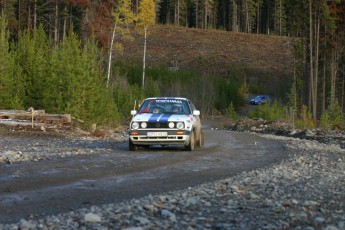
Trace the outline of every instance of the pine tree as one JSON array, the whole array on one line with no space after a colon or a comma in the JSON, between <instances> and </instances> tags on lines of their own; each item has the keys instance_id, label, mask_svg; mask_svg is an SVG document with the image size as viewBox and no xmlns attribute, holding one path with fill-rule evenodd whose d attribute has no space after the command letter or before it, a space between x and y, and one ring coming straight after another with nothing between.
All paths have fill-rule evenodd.
<instances>
[{"instance_id":1,"label":"pine tree","mask_svg":"<svg viewBox=\"0 0 345 230\"><path fill-rule=\"evenodd\" d=\"M47 112L54 113L61 113L65 112L65 100L64 102L65 84L64 74L61 70L61 51L59 47L53 47L49 56L49 60L47 72L47 77L45 82L45 86L43 92L43 97L42 102L43 106Z\"/></svg>"},{"instance_id":2,"label":"pine tree","mask_svg":"<svg viewBox=\"0 0 345 230\"><path fill-rule=\"evenodd\" d=\"M86 43L82 49L81 58L81 62L83 67L82 84L80 84L80 90L78 106L78 110L82 112L80 116L90 122L100 124L104 124L113 125L119 122L120 118L117 107L112 97L112 93L111 89L104 87L104 83L103 72L100 67L102 62L101 53L97 46L95 40L91 38Z\"/></svg>"},{"instance_id":3,"label":"pine tree","mask_svg":"<svg viewBox=\"0 0 345 230\"><path fill-rule=\"evenodd\" d=\"M70 33L66 38L64 45L60 44L52 53L50 62L51 66L51 78L47 83L47 90L44 94L46 98L45 103L54 111L69 113L73 116L79 119L84 120L86 124L94 123L101 124L115 124L120 120L116 105L112 97L112 92L103 86L105 85L104 73L101 68L103 60L100 52L94 39L87 40L83 46L81 42L71 30Z\"/></svg>"},{"instance_id":4,"label":"pine tree","mask_svg":"<svg viewBox=\"0 0 345 230\"><path fill-rule=\"evenodd\" d=\"M16 56L15 47L9 43L9 30L7 30L7 22L6 17L0 17L0 108L9 109L23 109L24 105L23 98L25 94L23 82L21 80L21 67L16 64L15 58Z\"/></svg>"},{"instance_id":5,"label":"pine tree","mask_svg":"<svg viewBox=\"0 0 345 230\"><path fill-rule=\"evenodd\" d=\"M18 44L17 53L17 60L22 70L21 80L25 86L25 96L23 99L24 104L29 107L33 107L36 109L41 109L42 107L43 90L47 73L48 62L47 57L49 50L49 46L47 38L42 26L40 26L37 30L33 32L33 36L32 34L26 30L20 35Z\"/></svg>"},{"instance_id":6,"label":"pine tree","mask_svg":"<svg viewBox=\"0 0 345 230\"><path fill-rule=\"evenodd\" d=\"M59 72L59 78L61 78L63 89L62 96L62 100L64 103L64 111L71 114L77 118L81 118L82 111L78 111L78 105L81 99L80 98L81 93L80 90L84 83L82 78L83 74L83 64L81 58L81 42L73 31L70 31L64 42L64 45L60 45L59 60L59 68L55 70Z\"/></svg>"}]
</instances>

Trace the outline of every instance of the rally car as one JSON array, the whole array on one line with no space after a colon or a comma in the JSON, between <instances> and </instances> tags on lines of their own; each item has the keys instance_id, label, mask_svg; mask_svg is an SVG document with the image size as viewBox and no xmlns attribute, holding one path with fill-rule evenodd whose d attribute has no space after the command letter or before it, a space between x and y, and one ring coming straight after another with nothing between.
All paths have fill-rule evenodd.
<instances>
[{"instance_id":1,"label":"rally car","mask_svg":"<svg viewBox=\"0 0 345 230\"><path fill-rule=\"evenodd\" d=\"M159 97L155 98L148 98L143 101L137 110L132 110L131 114L133 117L130 123L129 132L129 150L134 151L138 149L138 147L147 147L157 145L161 146L170 145L181 146L188 151L192 151L197 146L202 146L204 143L204 139L200 117L200 111L195 108L191 101L186 98L174 97Z\"/></svg>"}]
</instances>

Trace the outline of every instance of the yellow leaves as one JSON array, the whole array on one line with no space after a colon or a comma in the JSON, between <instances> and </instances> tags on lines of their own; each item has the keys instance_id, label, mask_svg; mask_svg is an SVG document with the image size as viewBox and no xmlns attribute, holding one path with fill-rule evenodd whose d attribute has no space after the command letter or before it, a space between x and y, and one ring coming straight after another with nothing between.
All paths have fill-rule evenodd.
<instances>
[{"instance_id":1,"label":"yellow leaves","mask_svg":"<svg viewBox=\"0 0 345 230\"><path fill-rule=\"evenodd\" d=\"M147 28L150 26L155 24L155 5L154 0L142 0L140 3L139 7L138 20L138 26L142 27Z\"/></svg>"},{"instance_id":2,"label":"yellow leaves","mask_svg":"<svg viewBox=\"0 0 345 230\"><path fill-rule=\"evenodd\" d=\"M117 42L114 44L114 48L119 54L123 54L124 49L122 44Z\"/></svg>"},{"instance_id":3,"label":"yellow leaves","mask_svg":"<svg viewBox=\"0 0 345 230\"><path fill-rule=\"evenodd\" d=\"M135 16L132 11L131 9L130 0L121 0L117 2L119 3L115 9L112 14L113 18L113 35L111 43L112 42L113 44L116 35L120 35L122 37L127 40L131 40L132 38L129 28L128 29L129 24L133 23Z\"/></svg>"},{"instance_id":4,"label":"yellow leaves","mask_svg":"<svg viewBox=\"0 0 345 230\"><path fill-rule=\"evenodd\" d=\"M115 24L118 25L125 25L129 24L133 22L135 17L131 9L131 5L130 0L120 0L118 4L112 15L113 15Z\"/></svg>"}]
</instances>

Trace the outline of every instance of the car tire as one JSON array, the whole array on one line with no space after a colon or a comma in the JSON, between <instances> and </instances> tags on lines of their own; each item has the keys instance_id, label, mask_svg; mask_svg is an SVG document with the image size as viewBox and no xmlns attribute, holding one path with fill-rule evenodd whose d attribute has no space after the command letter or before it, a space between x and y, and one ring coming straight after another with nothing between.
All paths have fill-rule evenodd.
<instances>
[{"instance_id":1,"label":"car tire","mask_svg":"<svg viewBox=\"0 0 345 230\"><path fill-rule=\"evenodd\" d=\"M200 146L204 146L204 134L202 130L201 129L201 134L200 139L201 137L200 142Z\"/></svg>"},{"instance_id":2,"label":"car tire","mask_svg":"<svg viewBox=\"0 0 345 230\"><path fill-rule=\"evenodd\" d=\"M197 141L196 146L200 147L204 145L204 135L202 129L200 131L199 137Z\"/></svg>"},{"instance_id":3,"label":"car tire","mask_svg":"<svg viewBox=\"0 0 345 230\"><path fill-rule=\"evenodd\" d=\"M190 139L188 144L185 146L185 150L188 151L193 151L195 147L195 133L192 131L190 135Z\"/></svg>"},{"instance_id":4,"label":"car tire","mask_svg":"<svg viewBox=\"0 0 345 230\"><path fill-rule=\"evenodd\" d=\"M129 151L136 151L138 148L138 146L134 145L130 139L129 142Z\"/></svg>"}]
</instances>

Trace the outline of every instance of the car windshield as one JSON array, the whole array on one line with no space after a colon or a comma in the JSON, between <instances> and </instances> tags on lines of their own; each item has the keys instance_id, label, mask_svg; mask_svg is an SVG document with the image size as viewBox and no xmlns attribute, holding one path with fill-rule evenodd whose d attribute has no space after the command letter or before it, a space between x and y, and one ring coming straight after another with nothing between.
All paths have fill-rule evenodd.
<instances>
[{"instance_id":1,"label":"car windshield","mask_svg":"<svg viewBox=\"0 0 345 230\"><path fill-rule=\"evenodd\" d=\"M149 99L144 101L141 105L138 110L139 113L156 113L163 114L161 113L176 114L191 114L188 104L186 100L178 99Z\"/></svg>"},{"instance_id":2,"label":"car windshield","mask_svg":"<svg viewBox=\"0 0 345 230\"><path fill-rule=\"evenodd\" d=\"M257 96L256 95L255 100L265 100L269 98L266 96Z\"/></svg>"}]
</instances>

